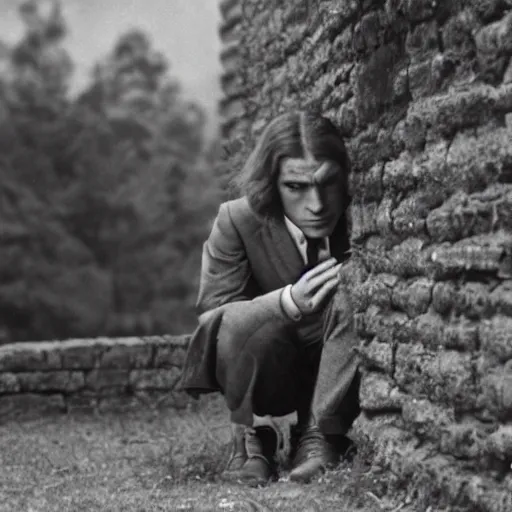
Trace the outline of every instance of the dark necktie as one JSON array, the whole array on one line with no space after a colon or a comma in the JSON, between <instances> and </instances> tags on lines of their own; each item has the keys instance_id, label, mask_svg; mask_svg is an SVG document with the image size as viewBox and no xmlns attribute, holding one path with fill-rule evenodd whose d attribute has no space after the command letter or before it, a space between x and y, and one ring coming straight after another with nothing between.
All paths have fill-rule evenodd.
<instances>
[{"instance_id":1,"label":"dark necktie","mask_svg":"<svg viewBox=\"0 0 512 512\"><path fill-rule=\"evenodd\" d=\"M321 238L314 238L316 239L306 237L307 245L306 251L307 259L307 268L310 269L317 265L319 261L319 253L320 247L323 241Z\"/></svg>"}]
</instances>

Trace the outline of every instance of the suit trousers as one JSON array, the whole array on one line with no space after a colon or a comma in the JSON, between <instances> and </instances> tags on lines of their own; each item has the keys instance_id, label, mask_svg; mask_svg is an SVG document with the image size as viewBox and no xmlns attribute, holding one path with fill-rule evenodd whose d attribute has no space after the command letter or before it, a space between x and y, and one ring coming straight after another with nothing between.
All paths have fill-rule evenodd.
<instances>
[{"instance_id":1,"label":"suit trousers","mask_svg":"<svg viewBox=\"0 0 512 512\"><path fill-rule=\"evenodd\" d=\"M232 422L250 426L253 422L253 415L264 416L281 416L297 412L299 422L307 421L312 413L325 434L345 434L359 413L359 381L357 348L358 342L354 330L353 314L346 296L341 288L317 316L298 323L261 322L262 318L246 316L235 308L226 310L219 328L216 355L216 378L230 410Z\"/></svg>"}]
</instances>

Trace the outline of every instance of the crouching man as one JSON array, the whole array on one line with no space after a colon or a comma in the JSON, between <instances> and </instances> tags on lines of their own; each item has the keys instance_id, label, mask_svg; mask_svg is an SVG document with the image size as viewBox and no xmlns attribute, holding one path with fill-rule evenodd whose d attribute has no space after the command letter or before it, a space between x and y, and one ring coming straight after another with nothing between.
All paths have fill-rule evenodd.
<instances>
[{"instance_id":1,"label":"crouching man","mask_svg":"<svg viewBox=\"0 0 512 512\"><path fill-rule=\"evenodd\" d=\"M267 426L257 426L255 419L262 416L281 416L296 412L298 420L292 447L293 456L290 480L307 482L338 462L340 454L347 445L346 433L359 412L357 342L349 297L339 277L340 265L348 258L349 240L346 211L349 201L347 186L349 163L344 143L336 128L327 118L303 111L280 115L267 125L238 178L244 196L221 204L210 235L204 246L198 302L199 324L191 339L180 386L193 396L214 391L221 391L230 411L233 435L233 452L223 477L252 484L263 484L276 477L275 453L277 442L275 431Z\"/></svg>"}]
</instances>

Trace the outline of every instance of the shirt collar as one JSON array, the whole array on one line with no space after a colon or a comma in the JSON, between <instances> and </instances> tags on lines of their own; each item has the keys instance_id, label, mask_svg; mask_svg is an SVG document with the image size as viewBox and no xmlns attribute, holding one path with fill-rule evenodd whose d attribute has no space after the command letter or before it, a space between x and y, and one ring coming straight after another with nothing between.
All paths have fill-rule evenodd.
<instances>
[{"instance_id":1,"label":"shirt collar","mask_svg":"<svg viewBox=\"0 0 512 512\"><path fill-rule=\"evenodd\" d=\"M297 226L285 215L284 218L285 224L296 245L300 248L306 244L306 237L300 228ZM329 237L324 237L324 246L326 250L330 253L330 244Z\"/></svg>"},{"instance_id":2,"label":"shirt collar","mask_svg":"<svg viewBox=\"0 0 512 512\"><path fill-rule=\"evenodd\" d=\"M284 216L285 223L288 230L290 234L294 240L298 245L300 245L304 244L306 240L305 236L301 230L286 216Z\"/></svg>"}]
</instances>

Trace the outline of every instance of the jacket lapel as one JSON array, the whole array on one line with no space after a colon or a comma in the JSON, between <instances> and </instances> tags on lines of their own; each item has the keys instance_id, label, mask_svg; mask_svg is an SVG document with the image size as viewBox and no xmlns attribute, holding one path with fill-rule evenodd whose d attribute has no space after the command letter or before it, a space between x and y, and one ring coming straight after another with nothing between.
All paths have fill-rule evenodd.
<instances>
[{"instance_id":1,"label":"jacket lapel","mask_svg":"<svg viewBox=\"0 0 512 512\"><path fill-rule=\"evenodd\" d=\"M276 287L295 282L301 275L305 267L302 257L293 240L291 235L286 227L284 219L277 219L273 218L262 225L259 231L261 243L266 255L267 261L272 262L271 266L282 282L276 283ZM349 256L349 252L350 245L344 217L342 217L336 227L330 239L331 254L340 262L345 261Z\"/></svg>"},{"instance_id":2,"label":"jacket lapel","mask_svg":"<svg viewBox=\"0 0 512 512\"><path fill-rule=\"evenodd\" d=\"M266 246L265 248L269 257L274 263L274 267L277 273L284 283L292 283L299 277L304 266L302 258L283 220L279 219L273 219L266 222L262 230L262 243Z\"/></svg>"}]
</instances>

